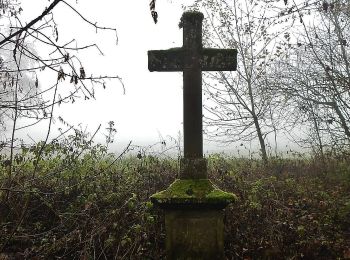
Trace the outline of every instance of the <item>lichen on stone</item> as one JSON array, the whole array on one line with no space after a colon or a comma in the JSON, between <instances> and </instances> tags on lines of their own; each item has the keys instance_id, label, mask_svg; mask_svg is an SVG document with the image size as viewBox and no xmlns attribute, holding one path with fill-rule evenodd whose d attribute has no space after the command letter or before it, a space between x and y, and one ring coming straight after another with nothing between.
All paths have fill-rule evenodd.
<instances>
[{"instance_id":1,"label":"lichen on stone","mask_svg":"<svg viewBox=\"0 0 350 260\"><path fill-rule=\"evenodd\" d=\"M202 21L204 17L204 16L201 12L193 10L194 11L188 11L183 13L182 17L181 17L179 25L178 25L180 29L183 28L184 22L184 20L191 21L192 23L197 20Z\"/></svg>"},{"instance_id":2,"label":"lichen on stone","mask_svg":"<svg viewBox=\"0 0 350 260\"><path fill-rule=\"evenodd\" d=\"M211 183L210 179L177 179L165 190L157 193L151 196L152 203L161 204L169 204L167 205L176 204L219 204L226 205L237 200L236 195L221 190L217 187Z\"/></svg>"}]
</instances>

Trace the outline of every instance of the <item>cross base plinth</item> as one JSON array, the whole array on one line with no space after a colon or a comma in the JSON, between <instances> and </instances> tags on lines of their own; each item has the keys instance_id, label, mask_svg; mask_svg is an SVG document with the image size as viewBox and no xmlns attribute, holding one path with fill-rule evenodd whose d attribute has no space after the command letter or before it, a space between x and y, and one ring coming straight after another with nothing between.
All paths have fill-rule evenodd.
<instances>
[{"instance_id":1,"label":"cross base plinth","mask_svg":"<svg viewBox=\"0 0 350 260\"><path fill-rule=\"evenodd\" d=\"M176 259L202 259L224 259L224 234L223 209L230 203L236 200L236 196L234 194L222 191L212 184L209 179L178 179L165 190L151 196L151 201L165 211L166 245L167 259L171 260Z\"/></svg>"},{"instance_id":2,"label":"cross base plinth","mask_svg":"<svg viewBox=\"0 0 350 260\"><path fill-rule=\"evenodd\" d=\"M198 158L194 159L190 158L182 158L180 161L180 173L179 175L180 179L206 179L207 177L207 160L204 158Z\"/></svg>"}]
</instances>

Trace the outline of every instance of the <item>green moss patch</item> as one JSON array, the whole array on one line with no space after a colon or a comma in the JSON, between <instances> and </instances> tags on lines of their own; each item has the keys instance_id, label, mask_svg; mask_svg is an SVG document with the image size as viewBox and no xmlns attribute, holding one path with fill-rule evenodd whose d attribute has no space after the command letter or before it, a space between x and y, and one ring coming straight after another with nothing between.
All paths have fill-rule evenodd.
<instances>
[{"instance_id":1,"label":"green moss patch","mask_svg":"<svg viewBox=\"0 0 350 260\"><path fill-rule=\"evenodd\" d=\"M219 204L226 205L238 199L235 195L221 190L211 183L210 179L187 180L183 180L177 179L165 190L155 194L151 196L152 203L161 204Z\"/></svg>"}]
</instances>

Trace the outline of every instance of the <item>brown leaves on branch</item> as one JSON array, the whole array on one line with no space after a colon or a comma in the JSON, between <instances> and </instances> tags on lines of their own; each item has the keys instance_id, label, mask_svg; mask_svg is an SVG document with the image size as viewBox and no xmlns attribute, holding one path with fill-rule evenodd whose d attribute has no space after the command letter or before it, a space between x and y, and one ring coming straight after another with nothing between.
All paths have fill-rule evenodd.
<instances>
[{"instance_id":1,"label":"brown leaves on branch","mask_svg":"<svg viewBox=\"0 0 350 260\"><path fill-rule=\"evenodd\" d=\"M84 69L82 66L79 71L80 73L79 77L78 77L73 70L72 75L70 80L70 83L78 84L78 79L84 79L86 78L86 74ZM61 67L59 71L58 72L58 76L57 81L60 81L62 79L64 82L66 75L62 67Z\"/></svg>"},{"instance_id":2,"label":"brown leaves on branch","mask_svg":"<svg viewBox=\"0 0 350 260\"><path fill-rule=\"evenodd\" d=\"M65 74L62 67L61 67L59 71L58 72L57 82L58 81L62 80L60 79L65 80Z\"/></svg>"},{"instance_id":3,"label":"brown leaves on branch","mask_svg":"<svg viewBox=\"0 0 350 260\"><path fill-rule=\"evenodd\" d=\"M59 37L58 34L58 30L56 24L54 27L55 41L57 42Z\"/></svg>"},{"instance_id":4,"label":"brown leaves on branch","mask_svg":"<svg viewBox=\"0 0 350 260\"><path fill-rule=\"evenodd\" d=\"M331 11L333 10L335 6L334 3L330 3L326 1L323 1L322 6L323 11L328 12L326 11Z\"/></svg>"},{"instance_id":5,"label":"brown leaves on branch","mask_svg":"<svg viewBox=\"0 0 350 260\"><path fill-rule=\"evenodd\" d=\"M64 55L64 61L67 62L68 62L70 57L69 53L68 53Z\"/></svg>"},{"instance_id":6,"label":"brown leaves on branch","mask_svg":"<svg viewBox=\"0 0 350 260\"><path fill-rule=\"evenodd\" d=\"M78 77L75 75L71 76L71 78L70 83L74 83L75 85L78 84Z\"/></svg>"},{"instance_id":7,"label":"brown leaves on branch","mask_svg":"<svg viewBox=\"0 0 350 260\"><path fill-rule=\"evenodd\" d=\"M152 17L154 21L154 23L157 23L158 19L158 14L155 10L155 0L151 0L150 4L148 5L150 5L150 9Z\"/></svg>"},{"instance_id":8,"label":"brown leaves on branch","mask_svg":"<svg viewBox=\"0 0 350 260\"><path fill-rule=\"evenodd\" d=\"M81 67L80 70L80 78L83 79L86 77L85 71L83 67Z\"/></svg>"}]
</instances>

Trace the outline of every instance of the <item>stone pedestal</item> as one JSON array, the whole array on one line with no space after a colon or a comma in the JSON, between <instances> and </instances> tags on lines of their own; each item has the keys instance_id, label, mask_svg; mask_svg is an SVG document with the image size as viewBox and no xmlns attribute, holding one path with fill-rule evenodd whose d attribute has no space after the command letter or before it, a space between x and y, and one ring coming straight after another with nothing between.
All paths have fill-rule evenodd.
<instances>
[{"instance_id":1,"label":"stone pedestal","mask_svg":"<svg viewBox=\"0 0 350 260\"><path fill-rule=\"evenodd\" d=\"M164 191L154 194L151 198L152 202L165 210L166 243L167 259L171 260L176 259L207 260L224 259L224 236L223 209L230 203L236 199L236 195L222 191L216 187L207 179L183 179L177 180Z\"/></svg>"},{"instance_id":2,"label":"stone pedestal","mask_svg":"<svg viewBox=\"0 0 350 260\"><path fill-rule=\"evenodd\" d=\"M166 239L166 248L168 259L211 259L215 260L224 259L224 247L223 243L224 239L223 232L223 214L222 210L207 210L203 209L193 210L189 209L187 210L180 209L176 210L166 210L165 213Z\"/></svg>"}]
</instances>

